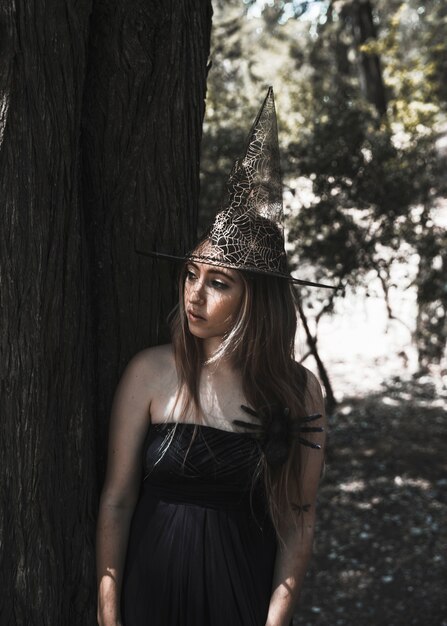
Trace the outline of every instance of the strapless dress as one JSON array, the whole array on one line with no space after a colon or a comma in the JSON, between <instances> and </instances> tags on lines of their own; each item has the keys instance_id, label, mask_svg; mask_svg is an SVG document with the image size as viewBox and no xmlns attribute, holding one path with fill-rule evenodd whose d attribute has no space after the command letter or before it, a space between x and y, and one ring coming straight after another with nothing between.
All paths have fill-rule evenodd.
<instances>
[{"instance_id":1,"label":"strapless dress","mask_svg":"<svg viewBox=\"0 0 447 626\"><path fill-rule=\"evenodd\" d=\"M198 424L195 439L191 441L195 423L168 423L150 425L145 451L144 480L131 525L122 586L121 609L124 626L265 626L271 594L273 573L277 544L265 497L262 475L258 470L261 452L258 442L251 434L231 431ZM258 479L253 483L253 476L259 473ZM166 447L168 438L172 442Z\"/></svg>"}]
</instances>

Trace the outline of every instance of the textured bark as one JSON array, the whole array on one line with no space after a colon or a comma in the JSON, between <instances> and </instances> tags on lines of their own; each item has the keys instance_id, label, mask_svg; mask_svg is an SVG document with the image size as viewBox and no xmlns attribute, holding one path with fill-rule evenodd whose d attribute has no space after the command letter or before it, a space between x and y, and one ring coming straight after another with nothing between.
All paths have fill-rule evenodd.
<instances>
[{"instance_id":1,"label":"textured bark","mask_svg":"<svg viewBox=\"0 0 447 626\"><path fill-rule=\"evenodd\" d=\"M142 249L185 250L191 245L196 235L199 182L199 162L212 10L210 0L132 0L124 4L121 0L101 0L95 3L83 118L84 194L90 237L96 346L98 439L98 470L100 483L104 468L108 421L113 393L123 368L131 356L140 349L166 340L168 336L165 320L177 299L175 284L176 266L134 254L134 241Z\"/></svg>"},{"instance_id":2,"label":"textured bark","mask_svg":"<svg viewBox=\"0 0 447 626\"><path fill-rule=\"evenodd\" d=\"M92 0L0 0L0 317L1 321L0 522L0 625L83 626L96 623L93 543L97 491L96 458L101 475L104 467L107 422L112 395L124 364L134 352L167 336L161 321L174 303L173 267L154 263L133 253L135 236L140 247L187 248L194 238L197 213L199 147L203 114L211 16L211 1L96 2L92 13ZM98 425L98 451L94 442Z\"/></svg>"},{"instance_id":3,"label":"textured bark","mask_svg":"<svg viewBox=\"0 0 447 626\"><path fill-rule=\"evenodd\" d=\"M91 360L87 297L88 281L79 185L79 133L90 8L90 0L72 2L61 0L3 0L1 5L0 138L0 192L1 220L0 243L1 340L0 503L0 623L4 626L65 625L92 623L94 590L92 536L95 490Z\"/></svg>"}]
</instances>

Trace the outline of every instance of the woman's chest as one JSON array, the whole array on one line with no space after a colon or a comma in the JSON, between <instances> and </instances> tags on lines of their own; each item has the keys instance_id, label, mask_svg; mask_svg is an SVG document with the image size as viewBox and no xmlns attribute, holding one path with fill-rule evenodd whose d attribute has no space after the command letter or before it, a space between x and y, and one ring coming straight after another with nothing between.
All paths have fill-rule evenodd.
<instances>
[{"instance_id":1,"label":"woman's chest","mask_svg":"<svg viewBox=\"0 0 447 626\"><path fill-rule=\"evenodd\" d=\"M203 423L220 428L232 429L235 427L231 423L233 419L243 419L247 421L247 415L241 410L241 405L248 405L247 400L243 392L241 382L236 377L218 378L202 375L197 386L200 405L200 414L195 413L193 405L185 388L180 391L178 380L174 377L167 377L158 390L151 405L151 422L162 422L168 420L186 422L190 421Z\"/></svg>"}]
</instances>

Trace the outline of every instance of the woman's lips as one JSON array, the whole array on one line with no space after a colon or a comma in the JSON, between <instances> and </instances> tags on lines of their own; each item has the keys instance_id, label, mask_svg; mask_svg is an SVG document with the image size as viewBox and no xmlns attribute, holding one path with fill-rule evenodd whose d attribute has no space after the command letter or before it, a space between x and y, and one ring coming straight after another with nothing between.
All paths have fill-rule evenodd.
<instances>
[{"instance_id":1,"label":"woman's lips","mask_svg":"<svg viewBox=\"0 0 447 626\"><path fill-rule=\"evenodd\" d=\"M187 310L188 317L190 320L194 322L199 321L206 321L205 318L199 315L195 312L190 309Z\"/></svg>"}]
</instances>

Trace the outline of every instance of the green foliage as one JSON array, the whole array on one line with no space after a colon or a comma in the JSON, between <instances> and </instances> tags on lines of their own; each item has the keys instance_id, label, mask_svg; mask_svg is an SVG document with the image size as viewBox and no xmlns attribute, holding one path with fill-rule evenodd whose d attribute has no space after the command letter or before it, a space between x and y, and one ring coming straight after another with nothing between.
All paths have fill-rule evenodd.
<instances>
[{"instance_id":1,"label":"green foliage","mask_svg":"<svg viewBox=\"0 0 447 626\"><path fill-rule=\"evenodd\" d=\"M396 146L388 125L381 125L370 110L360 102L354 103L349 92L340 90L324 102L321 98L308 121L306 132L300 135L300 141L290 145L290 161L295 164L296 172L312 179L315 198L311 206L292 217L290 238L296 237L296 249L314 262L341 276L348 276L354 269L366 270L376 267L375 251L379 243L397 251L403 238L413 243L410 206L429 202L433 191L437 158L431 143L426 140L403 147ZM337 248L342 243L349 251L349 256L341 266ZM315 239L314 232L323 233L323 239ZM350 275L350 279L358 280L359 276ZM405 231L404 224L411 227ZM314 215L310 221L308 215Z\"/></svg>"},{"instance_id":2,"label":"green foliage","mask_svg":"<svg viewBox=\"0 0 447 626\"><path fill-rule=\"evenodd\" d=\"M289 53L290 43L305 38L307 30L306 26L294 20L282 26L276 24L275 35L271 34L272 25L263 20L247 19L246 6L241 0L232 0L225 3L214 2L214 8L211 65L208 77L208 88L201 159L202 184L200 202L199 232L207 226L217 210L227 175L234 161L242 153L249 130L269 85L274 85L279 110L280 138L282 142L283 165L287 163L287 138L297 120L304 120L303 116L291 109L294 85L290 83L290 90L283 90L282 85L288 83L297 62Z\"/></svg>"},{"instance_id":3,"label":"green foliage","mask_svg":"<svg viewBox=\"0 0 447 626\"><path fill-rule=\"evenodd\" d=\"M312 180L314 201L291 218L290 239L295 240L294 250L301 263L306 260L318 267L327 268L322 272L325 279L335 278L354 286L369 280L371 269L382 279L388 280L392 264L404 260L409 250L416 251L420 260L416 283L418 290L418 313L415 336L421 367L440 360L445 350L447 298L446 279L446 235L434 220L436 197L445 193L444 163L435 148L439 125L444 121L445 102L440 102L438 83L426 79L434 76L431 48L427 43L433 20L423 11L401 4L389 15L381 14L382 34L378 40L371 40L362 46L363 53L380 55L389 101L387 119L380 119L362 96L351 71L339 62L344 50L335 53L341 42L349 43L346 21L333 18L320 29L318 37L308 51L309 64L313 67L312 86L312 103L305 126L298 135L298 141L290 145L290 160L298 173ZM415 24L423 19L424 24L415 35ZM432 9L439 12L439 4Z\"/></svg>"},{"instance_id":4,"label":"green foliage","mask_svg":"<svg viewBox=\"0 0 447 626\"><path fill-rule=\"evenodd\" d=\"M447 67L447 9L440 0L422 3L378 0L373 6L374 23L369 31L379 34L359 43L355 28L354 0L320 3L320 14L313 14L313 20L284 18L289 2L271 2L260 19L247 19L243 5L234 21L221 21L215 34L214 65L209 77L208 116L203 147L204 202L215 211L218 181L222 185L234 158L240 151L265 86L272 82L276 88L280 123L280 137L285 181L301 208L289 212L289 244L301 275L307 266L313 267L313 277L341 284L341 295L346 285L368 284L374 272L381 280L387 297L392 266L417 253L420 265L415 282L418 292L418 316L415 336L422 366L439 361L444 352L447 332L446 237L437 220L437 199L446 195L445 159L436 147L436 141L447 132L445 71ZM378 115L373 100L368 101L364 80L377 80L377 75L365 73L369 58L377 60L385 90L387 115ZM305 179L311 183L311 197L301 200L298 181Z\"/></svg>"},{"instance_id":5,"label":"green foliage","mask_svg":"<svg viewBox=\"0 0 447 626\"><path fill-rule=\"evenodd\" d=\"M245 54L244 41L240 31L247 30L245 22L245 12L240 2L232 2L230 7L220 8L217 3L214 8L213 44L211 58L211 67L208 78L208 88L204 129L201 152L201 174L202 186L200 198L199 233L207 227L218 208L226 176L229 172L235 159L239 156L256 110L256 105L249 96L257 79L253 76L250 60Z\"/></svg>"}]
</instances>

